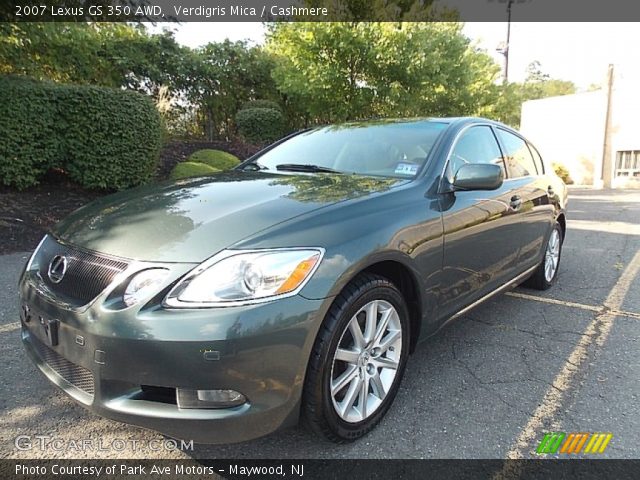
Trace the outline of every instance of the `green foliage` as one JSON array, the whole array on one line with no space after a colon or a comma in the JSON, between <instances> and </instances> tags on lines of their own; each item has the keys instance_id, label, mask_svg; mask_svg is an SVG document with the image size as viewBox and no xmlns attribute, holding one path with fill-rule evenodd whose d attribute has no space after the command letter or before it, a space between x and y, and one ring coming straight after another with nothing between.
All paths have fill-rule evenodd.
<instances>
[{"instance_id":1,"label":"green foliage","mask_svg":"<svg viewBox=\"0 0 640 480\"><path fill-rule=\"evenodd\" d=\"M203 163L187 161L176 164L170 175L170 179L176 180L193 177L204 176L212 174L221 171Z\"/></svg>"},{"instance_id":2,"label":"green foliage","mask_svg":"<svg viewBox=\"0 0 640 480\"><path fill-rule=\"evenodd\" d=\"M277 22L269 24L265 47L230 41L213 43L194 49L179 45L171 32L151 33L141 24L106 22L0 22L0 74L21 75L54 82L104 86L136 91L150 96L157 105L168 135L231 139L239 132L255 142L269 141L288 131L315 124L376 117L471 115L487 116L517 127L520 122L521 105L524 101L575 92L575 84L550 78L537 62L531 63L525 83L496 84L500 68L487 54L474 47L464 35L455 13L441 8L431 0L341 0L341 11L331 22ZM277 110L281 115L259 113L237 115L239 111L256 109ZM334 5L334 0L304 0L306 6ZM277 121L266 133L263 120L270 115ZM47 159L43 157L35 163L46 170ZM240 129L236 118L241 118L246 124ZM442 23L433 20L450 20Z\"/></svg>"},{"instance_id":3,"label":"green foliage","mask_svg":"<svg viewBox=\"0 0 640 480\"><path fill-rule=\"evenodd\" d=\"M61 89L54 84L41 84L28 80L0 77L0 179L3 184L21 189L37 184L39 178L61 158L61 140L58 136L57 109L55 101Z\"/></svg>"},{"instance_id":4,"label":"green foliage","mask_svg":"<svg viewBox=\"0 0 640 480\"><path fill-rule=\"evenodd\" d=\"M58 102L65 119L65 130L59 134L65 138L66 150L66 169L73 180L88 188L123 189L145 182L156 170L162 136L161 121L153 103L149 98L137 93L97 87L68 87L66 96Z\"/></svg>"},{"instance_id":5,"label":"green foliage","mask_svg":"<svg viewBox=\"0 0 640 480\"><path fill-rule=\"evenodd\" d=\"M564 165L556 163L552 164L555 174L562 179L565 184L570 185L574 183L573 179L570 176L570 174L568 170Z\"/></svg>"},{"instance_id":6,"label":"green foliage","mask_svg":"<svg viewBox=\"0 0 640 480\"><path fill-rule=\"evenodd\" d=\"M202 163L219 170L228 170L238 165L240 161L237 157L227 152L211 149L202 149L204 150L199 150L190 155L188 159L189 162Z\"/></svg>"},{"instance_id":7,"label":"green foliage","mask_svg":"<svg viewBox=\"0 0 640 480\"><path fill-rule=\"evenodd\" d=\"M258 99L256 100L251 100L243 104L240 110L256 108L261 108L272 109L282 111L281 106L277 102L270 100Z\"/></svg>"},{"instance_id":8,"label":"green foliage","mask_svg":"<svg viewBox=\"0 0 640 480\"><path fill-rule=\"evenodd\" d=\"M75 83L128 88L155 96L162 85L177 89L183 81L189 60L189 49L178 45L170 32L149 35L143 26L134 26L124 23L106 22L84 23L20 22L16 23L0 23L0 74L12 74L27 75L37 79L69 83Z\"/></svg>"},{"instance_id":9,"label":"green foliage","mask_svg":"<svg viewBox=\"0 0 640 480\"><path fill-rule=\"evenodd\" d=\"M524 83L519 83L511 82L498 88L497 96L495 101L485 114L514 127L519 129L522 104L527 101L554 96L571 94L575 93L577 89L573 82L555 79L551 79L549 75L542 72L540 66L539 62L535 61L528 66L528 75Z\"/></svg>"},{"instance_id":10,"label":"green foliage","mask_svg":"<svg viewBox=\"0 0 640 480\"><path fill-rule=\"evenodd\" d=\"M252 108L239 111L236 116L236 122L240 135L250 142L257 143L267 143L272 142L282 137L285 131L284 118L281 111L267 108Z\"/></svg>"},{"instance_id":11,"label":"green foliage","mask_svg":"<svg viewBox=\"0 0 640 480\"><path fill-rule=\"evenodd\" d=\"M234 118L242 104L253 98L266 98L278 96L271 74L273 63L272 57L257 47L249 47L246 42L232 42L226 40L221 43L210 43L193 51L189 74L183 85L186 97L192 104L197 105L199 116L198 121L203 125L206 137L211 140L217 137L231 138L235 133L236 126Z\"/></svg>"},{"instance_id":12,"label":"green foliage","mask_svg":"<svg viewBox=\"0 0 640 480\"><path fill-rule=\"evenodd\" d=\"M311 122L332 122L371 117L461 115L474 114L487 103L488 94L492 91L499 69L489 56L472 48L469 41L461 32L461 23L301 23L276 23L271 26L267 40L267 49L278 59L273 74L279 90L300 108Z\"/></svg>"},{"instance_id":13,"label":"green foliage","mask_svg":"<svg viewBox=\"0 0 640 480\"><path fill-rule=\"evenodd\" d=\"M4 184L22 188L34 185L49 168L56 167L65 170L74 181L87 188L122 189L142 183L155 171L161 140L161 128L159 116L151 100L143 95L108 88L57 84L23 79L2 77L0 81L0 143L0 174Z\"/></svg>"}]
</instances>

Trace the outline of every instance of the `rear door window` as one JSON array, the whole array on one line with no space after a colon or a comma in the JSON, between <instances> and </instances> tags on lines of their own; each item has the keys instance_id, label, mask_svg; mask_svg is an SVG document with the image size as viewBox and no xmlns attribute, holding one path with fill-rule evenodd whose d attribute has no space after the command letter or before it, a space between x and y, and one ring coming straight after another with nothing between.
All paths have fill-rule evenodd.
<instances>
[{"instance_id":1,"label":"rear door window","mask_svg":"<svg viewBox=\"0 0 640 480\"><path fill-rule=\"evenodd\" d=\"M545 173L544 166L542 159L539 153L535 147L530 143L528 143L529 148L533 156L534 161L538 172L538 174L543 174Z\"/></svg>"},{"instance_id":2,"label":"rear door window","mask_svg":"<svg viewBox=\"0 0 640 480\"><path fill-rule=\"evenodd\" d=\"M533 157L525 141L521 138L504 130L497 128L496 132L504 148L504 157L510 177L516 178L534 175L538 174Z\"/></svg>"}]
</instances>

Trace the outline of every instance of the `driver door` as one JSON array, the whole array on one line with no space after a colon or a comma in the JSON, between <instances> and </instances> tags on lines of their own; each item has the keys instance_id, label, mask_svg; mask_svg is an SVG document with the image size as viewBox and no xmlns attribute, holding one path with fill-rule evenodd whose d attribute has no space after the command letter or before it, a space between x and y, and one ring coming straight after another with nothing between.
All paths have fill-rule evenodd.
<instances>
[{"instance_id":1,"label":"driver door","mask_svg":"<svg viewBox=\"0 0 640 480\"><path fill-rule=\"evenodd\" d=\"M520 227L516 211L510 206L513 191L509 181L505 180L502 186L492 191L453 191L441 194L441 206L443 213L444 241L443 267L440 285L439 316L444 320L512 278L515 274L520 244L518 234ZM499 145L491 127L487 125L475 125L464 130L451 150L443 181L452 184L457 171L464 163L490 163L500 165L506 178L506 170Z\"/></svg>"}]
</instances>

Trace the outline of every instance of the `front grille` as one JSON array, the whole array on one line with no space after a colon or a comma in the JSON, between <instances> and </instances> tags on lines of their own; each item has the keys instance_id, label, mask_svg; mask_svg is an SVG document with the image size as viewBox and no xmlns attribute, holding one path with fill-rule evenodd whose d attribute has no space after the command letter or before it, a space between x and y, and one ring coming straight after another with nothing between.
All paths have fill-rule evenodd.
<instances>
[{"instance_id":1,"label":"front grille","mask_svg":"<svg viewBox=\"0 0 640 480\"><path fill-rule=\"evenodd\" d=\"M99 295L106 287L110 285L116 276L127 268L128 264L125 260L111 257L101 254L87 251L71 246L64 245L58 242L52 236L47 236L40 248L37 255L37 260L39 267L39 276L51 292L61 297L72 305L79 306L87 304ZM67 262L66 272L59 283L54 283L49 276L49 267L53 259L58 256L63 256Z\"/></svg>"},{"instance_id":2,"label":"front grille","mask_svg":"<svg viewBox=\"0 0 640 480\"><path fill-rule=\"evenodd\" d=\"M68 382L84 392L92 396L94 395L94 379L93 375L89 370L74 363L66 359L45 345L32 334L29 339L43 361L57 373Z\"/></svg>"}]
</instances>

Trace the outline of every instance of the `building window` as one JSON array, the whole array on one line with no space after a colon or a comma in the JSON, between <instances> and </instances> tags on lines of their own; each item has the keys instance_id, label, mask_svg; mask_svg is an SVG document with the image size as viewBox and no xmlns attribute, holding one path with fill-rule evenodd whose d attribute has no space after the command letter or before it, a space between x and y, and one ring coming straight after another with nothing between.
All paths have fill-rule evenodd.
<instances>
[{"instance_id":1,"label":"building window","mask_svg":"<svg viewBox=\"0 0 640 480\"><path fill-rule=\"evenodd\" d=\"M640 150L636 150L634 151L618 151L616 160L615 177L634 177L640 179Z\"/></svg>"}]
</instances>

